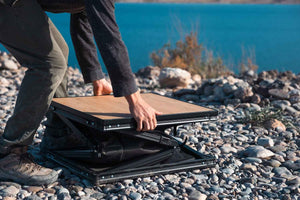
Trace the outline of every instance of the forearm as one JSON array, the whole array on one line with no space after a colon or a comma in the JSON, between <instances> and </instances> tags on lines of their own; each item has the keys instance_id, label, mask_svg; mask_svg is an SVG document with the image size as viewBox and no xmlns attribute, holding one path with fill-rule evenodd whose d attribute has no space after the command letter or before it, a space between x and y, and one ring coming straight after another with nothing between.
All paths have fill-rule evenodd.
<instances>
[{"instance_id":1,"label":"forearm","mask_svg":"<svg viewBox=\"0 0 300 200\"><path fill-rule=\"evenodd\" d=\"M71 19L70 28L71 36L75 51L78 62L82 72L85 83L91 83L92 81L99 80L104 78L104 74L102 71L99 61L97 53L97 49L94 42L93 32L86 15L84 11L76 14L71 14Z\"/></svg>"},{"instance_id":2,"label":"forearm","mask_svg":"<svg viewBox=\"0 0 300 200\"><path fill-rule=\"evenodd\" d=\"M96 1L85 0L86 9L90 24L91 24L96 41L102 57L105 64L111 80L114 92L114 96L118 97L122 96L126 96L134 93L138 90L136 85L134 76L131 69L127 49L122 39L115 19L114 8L114 0Z\"/></svg>"}]
</instances>

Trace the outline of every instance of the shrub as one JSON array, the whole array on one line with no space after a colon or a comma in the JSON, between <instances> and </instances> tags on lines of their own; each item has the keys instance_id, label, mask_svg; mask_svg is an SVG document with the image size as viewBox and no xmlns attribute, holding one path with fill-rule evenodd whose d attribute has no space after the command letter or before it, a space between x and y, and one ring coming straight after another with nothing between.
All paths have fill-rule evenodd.
<instances>
[{"instance_id":1,"label":"shrub","mask_svg":"<svg viewBox=\"0 0 300 200\"><path fill-rule=\"evenodd\" d=\"M249 111L245 112L245 117L243 118L238 120L239 123L250 124L254 125L255 126L263 126L265 122L269 121L267 120L275 119L280 121L288 128L293 128L298 130L299 132L299 128L298 127L294 125L293 121L287 118L283 115L283 111L273 107L267 106L258 111Z\"/></svg>"},{"instance_id":2,"label":"shrub","mask_svg":"<svg viewBox=\"0 0 300 200\"><path fill-rule=\"evenodd\" d=\"M199 44L197 34L196 32L192 32L186 36L184 41L181 40L176 42L176 44L173 49L170 43L166 44L160 49L156 51L151 54L151 58L154 64L155 65L161 68L167 67L180 68L188 71L192 74L200 74L204 78L214 78L219 76L232 74L224 64L220 57L215 58L212 51L207 50L202 44Z\"/></svg>"}]
</instances>

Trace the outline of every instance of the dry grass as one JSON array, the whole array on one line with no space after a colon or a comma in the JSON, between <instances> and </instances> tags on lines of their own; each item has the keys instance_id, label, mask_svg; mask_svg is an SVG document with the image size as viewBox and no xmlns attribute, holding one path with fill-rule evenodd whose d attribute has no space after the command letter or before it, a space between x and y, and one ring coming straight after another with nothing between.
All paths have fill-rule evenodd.
<instances>
[{"instance_id":1,"label":"dry grass","mask_svg":"<svg viewBox=\"0 0 300 200\"><path fill-rule=\"evenodd\" d=\"M167 67L180 68L188 71L192 74L200 74L204 78L213 78L228 75L233 73L223 64L221 57L214 57L212 52L204 48L202 44L199 44L197 34L196 32L192 32L186 36L184 41L181 40L176 42L174 49L170 44L165 44L162 48L156 51L151 54L151 58L154 64L155 65L161 68Z\"/></svg>"}]
</instances>

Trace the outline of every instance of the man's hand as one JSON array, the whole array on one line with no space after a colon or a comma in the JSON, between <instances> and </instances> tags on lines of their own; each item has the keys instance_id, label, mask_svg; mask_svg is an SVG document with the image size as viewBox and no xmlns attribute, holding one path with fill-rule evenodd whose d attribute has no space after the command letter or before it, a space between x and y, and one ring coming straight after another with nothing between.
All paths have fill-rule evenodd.
<instances>
[{"instance_id":1,"label":"man's hand","mask_svg":"<svg viewBox=\"0 0 300 200\"><path fill-rule=\"evenodd\" d=\"M113 92L112 87L110 83L104 79L100 79L100 80L93 81L93 88L94 96L107 95L112 93Z\"/></svg>"},{"instance_id":2,"label":"man's hand","mask_svg":"<svg viewBox=\"0 0 300 200\"><path fill-rule=\"evenodd\" d=\"M137 131L144 131L153 130L156 128L157 124L156 115L159 115L163 113L157 111L154 109L143 100L139 92L126 96L127 103L128 101L130 111L137 123Z\"/></svg>"}]
</instances>

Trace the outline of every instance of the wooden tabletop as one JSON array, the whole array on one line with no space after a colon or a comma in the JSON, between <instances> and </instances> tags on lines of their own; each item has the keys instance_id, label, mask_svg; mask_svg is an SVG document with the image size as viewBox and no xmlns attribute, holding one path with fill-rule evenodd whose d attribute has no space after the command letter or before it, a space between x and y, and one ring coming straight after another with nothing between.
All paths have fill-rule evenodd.
<instances>
[{"instance_id":1,"label":"wooden tabletop","mask_svg":"<svg viewBox=\"0 0 300 200\"><path fill-rule=\"evenodd\" d=\"M62 98L54 98L53 102L57 103L63 106L68 107L73 109L93 116L100 119L105 120L109 120L125 118L131 118L131 117L126 99L121 97L116 98L111 95L107 95L103 96L82 97ZM163 113L163 115L182 114L205 112L214 111L211 109L200 106L188 103L174 99L151 93L147 93L145 94L141 94L143 99L150 105L155 109Z\"/></svg>"}]
</instances>

